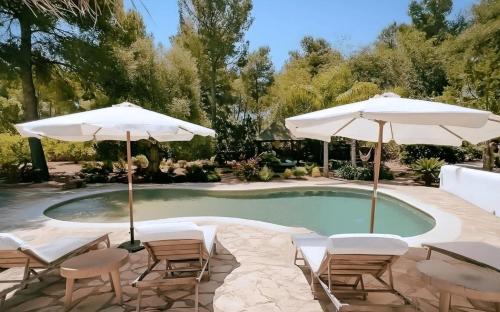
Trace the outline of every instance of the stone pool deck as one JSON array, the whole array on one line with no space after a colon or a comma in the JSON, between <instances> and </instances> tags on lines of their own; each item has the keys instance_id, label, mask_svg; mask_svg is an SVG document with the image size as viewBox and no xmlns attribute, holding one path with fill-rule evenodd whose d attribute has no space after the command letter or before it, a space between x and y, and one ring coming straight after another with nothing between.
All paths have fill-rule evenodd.
<instances>
[{"instance_id":1,"label":"stone pool deck","mask_svg":"<svg viewBox=\"0 0 500 312\"><path fill-rule=\"evenodd\" d=\"M307 280L308 273L293 264L294 251L290 241L290 234L302 231L306 229L277 227L263 227L256 224L214 220L196 221L200 224L218 224L218 254L214 257L212 279L200 285L200 311L218 311L222 312L253 311L333 311L327 300L313 300ZM60 198L61 191L46 189L24 188L20 189L0 189L0 231L12 232L33 244L44 243L65 235L76 235L102 233L106 227L98 228L91 226L63 226L42 216L37 216L29 207L36 206L43 200ZM412 198L447 213L453 214L459 221L460 227L454 235L456 240L478 240L500 246L500 219L452 195L438 189L414 186L384 185L382 189L405 198ZM121 275L125 298L123 306L116 303L107 280L91 279L77 282L72 311L134 311L137 295L135 289L129 285L146 266L146 253L143 251L130 256L130 263L122 268ZM412 299L421 311L437 311L437 298L434 290L419 279L415 267L416 262L425 259L426 250L414 247L394 266L396 288ZM40 283L36 283L12 296L6 303L6 311L63 311L64 281L55 274ZM194 295L191 290L149 291L144 294L143 311L192 311ZM266 187L283 187L297 184L301 186L315 186L340 185L348 187L369 187L369 184L356 184L326 179L317 179L313 181L240 184L230 186L224 185L203 185L202 187L214 189L244 189ZM112 243L116 244L127 239L127 227L111 228ZM368 300L379 303L389 303L395 299L391 296L371 293ZM463 298L453 298L453 304L465 307L457 311L470 311L470 303ZM88 190L65 191L77 195ZM443 255L442 259L451 262L455 262ZM432 257L441 257L437 254Z\"/></svg>"}]
</instances>

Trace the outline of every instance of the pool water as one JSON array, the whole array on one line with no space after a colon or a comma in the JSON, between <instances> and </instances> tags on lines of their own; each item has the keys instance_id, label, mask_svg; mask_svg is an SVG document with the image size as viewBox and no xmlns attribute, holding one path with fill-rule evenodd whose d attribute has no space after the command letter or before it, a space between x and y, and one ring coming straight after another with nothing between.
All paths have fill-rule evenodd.
<instances>
[{"instance_id":1,"label":"pool water","mask_svg":"<svg viewBox=\"0 0 500 312\"><path fill-rule=\"evenodd\" d=\"M179 189L142 189L134 191L134 220L139 221L165 218L199 216L211 216L234 217L268 222L281 225L304 227L325 235L368 231L371 200L371 194L365 191L329 188L290 188L284 189L241 191L214 191ZM81 198L59 204L46 210L45 214L51 218L68 221L89 222L128 222L128 191L115 191ZM375 221L376 232L396 234L403 236L414 236L428 231L434 227L434 219L415 208L403 202L387 196L379 195Z\"/></svg>"}]
</instances>

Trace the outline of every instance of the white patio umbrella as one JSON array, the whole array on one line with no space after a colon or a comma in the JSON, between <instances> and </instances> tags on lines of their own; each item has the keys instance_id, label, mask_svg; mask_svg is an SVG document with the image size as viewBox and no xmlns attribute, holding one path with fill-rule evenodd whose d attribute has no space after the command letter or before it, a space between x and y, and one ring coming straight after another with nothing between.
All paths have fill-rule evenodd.
<instances>
[{"instance_id":1,"label":"white patio umbrella","mask_svg":"<svg viewBox=\"0 0 500 312\"><path fill-rule=\"evenodd\" d=\"M131 141L152 138L160 142L173 141L190 141L194 135L209 136L215 136L215 132L211 129L148 110L128 102L124 102L110 107L66 115L18 124L14 126L23 137L47 137L65 141L94 141L110 140L127 141L128 186L129 198L130 229L131 245L134 246L133 205L131 147Z\"/></svg>"},{"instance_id":2,"label":"white patio umbrella","mask_svg":"<svg viewBox=\"0 0 500 312\"><path fill-rule=\"evenodd\" d=\"M337 136L366 141L378 142L375 156L374 183L372 199L370 223L370 232L373 232L379 174L380 170L382 143L392 140L399 144L429 144L459 146L465 141L475 144L500 136L500 117L489 112L446 104L429 101L401 98L393 93L386 93L363 101L322 110L292 117L286 119L285 125L295 136L326 141L330 141L331 136Z\"/></svg>"}]
</instances>

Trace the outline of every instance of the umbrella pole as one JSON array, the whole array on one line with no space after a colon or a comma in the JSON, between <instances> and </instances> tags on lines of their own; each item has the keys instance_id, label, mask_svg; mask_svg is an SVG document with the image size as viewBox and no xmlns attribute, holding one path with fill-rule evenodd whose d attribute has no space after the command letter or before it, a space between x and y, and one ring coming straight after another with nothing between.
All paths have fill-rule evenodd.
<instances>
[{"instance_id":1,"label":"umbrella pole","mask_svg":"<svg viewBox=\"0 0 500 312\"><path fill-rule=\"evenodd\" d=\"M133 214L133 197L132 174L132 169L131 148L130 131L126 131L127 144L127 165L128 187L128 193L129 207L130 229L130 245L133 246L134 244L134 237Z\"/></svg>"},{"instance_id":2,"label":"umbrella pole","mask_svg":"<svg viewBox=\"0 0 500 312\"><path fill-rule=\"evenodd\" d=\"M377 191L379 179L381 162L382 147L383 141L383 129L385 122L383 121L377 121L379 125L378 141L375 155L374 164L374 179L372 199L371 204L370 227L370 233L374 232L375 213L377 201Z\"/></svg>"},{"instance_id":3,"label":"umbrella pole","mask_svg":"<svg viewBox=\"0 0 500 312\"><path fill-rule=\"evenodd\" d=\"M328 152L328 144L330 143L325 141L323 144L323 175L326 177L328 177L329 168L328 167L328 157L329 159Z\"/></svg>"}]
</instances>

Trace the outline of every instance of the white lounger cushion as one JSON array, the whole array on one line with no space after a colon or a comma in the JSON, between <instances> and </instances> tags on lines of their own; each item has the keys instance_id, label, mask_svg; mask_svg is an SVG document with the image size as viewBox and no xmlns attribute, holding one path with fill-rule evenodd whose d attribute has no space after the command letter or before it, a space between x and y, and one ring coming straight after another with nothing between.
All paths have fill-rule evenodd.
<instances>
[{"instance_id":1,"label":"white lounger cushion","mask_svg":"<svg viewBox=\"0 0 500 312\"><path fill-rule=\"evenodd\" d=\"M337 234L329 237L331 242L328 248L328 251L333 254L358 254L381 255L392 255L399 256L405 254L408 250L408 245L400 236L387 234Z\"/></svg>"},{"instance_id":2,"label":"white lounger cushion","mask_svg":"<svg viewBox=\"0 0 500 312\"><path fill-rule=\"evenodd\" d=\"M322 262L327 259L327 254L357 254L380 255L392 255L397 256L402 255L408 251L408 244L400 237L396 235L380 234L337 234L324 239L310 240L310 244L301 246L300 248L303 256L314 273L320 270Z\"/></svg>"},{"instance_id":3,"label":"white lounger cushion","mask_svg":"<svg viewBox=\"0 0 500 312\"><path fill-rule=\"evenodd\" d=\"M217 227L212 225L199 226L191 222L164 222L162 223L157 222L153 223L144 223L136 226L135 228L136 238L144 242L167 240L188 239L195 239L202 240L204 243L206 251L209 255L212 252L213 246L215 240Z\"/></svg>"},{"instance_id":4,"label":"white lounger cushion","mask_svg":"<svg viewBox=\"0 0 500 312\"><path fill-rule=\"evenodd\" d=\"M296 248L299 248L303 246L311 246L315 244L320 244L324 246L325 245L327 241L326 242L327 237L319 234L315 232L310 232L312 233L292 234L291 237L292 241Z\"/></svg>"},{"instance_id":5,"label":"white lounger cushion","mask_svg":"<svg viewBox=\"0 0 500 312\"><path fill-rule=\"evenodd\" d=\"M48 263L51 263L60 258L95 240L98 237L62 237L47 244L30 248L32 252L40 258Z\"/></svg>"},{"instance_id":6,"label":"white lounger cushion","mask_svg":"<svg viewBox=\"0 0 500 312\"><path fill-rule=\"evenodd\" d=\"M66 237L60 238L43 245L37 246L31 246L16 236L8 233L0 233L0 250L18 250L19 248L26 250L47 263L51 263L60 258L93 241L97 238L95 237Z\"/></svg>"},{"instance_id":7,"label":"white lounger cushion","mask_svg":"<svg viewBox=\"0 0 500 312\"><path fill-rule=\"evenodd\" d=\"M28 246L25 242L14 235L9 233L0 233L0 250L17 250L18 248Z\"/></svg>"}]
</instances>

